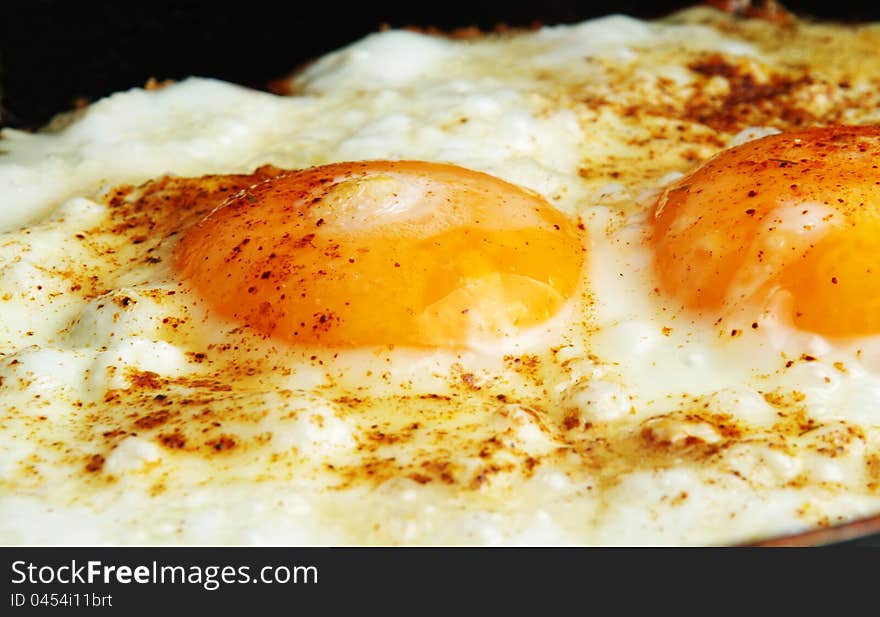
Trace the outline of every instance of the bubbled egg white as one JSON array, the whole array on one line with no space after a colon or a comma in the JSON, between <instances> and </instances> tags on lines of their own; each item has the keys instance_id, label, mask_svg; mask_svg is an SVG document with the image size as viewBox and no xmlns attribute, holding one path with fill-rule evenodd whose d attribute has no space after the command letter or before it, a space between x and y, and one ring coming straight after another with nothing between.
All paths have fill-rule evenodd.
<instances>
[{"instance_id":1,"label":"bubbled egg white","mask_svg":"<svg viewBox=\"0 0 880 617\"><path fill-rule=\"evenodd\" d=\"M741 542L850 519L880 509L877 343L871 336L843 341L796 328L763 314L758 327L733 326L685 309L656 278L651 211L662 193L715 153L790 128L758 106L730 119L712 101L735 102L736 79L746 70L788 81L792 99L775 101L811 118L809 81L792 78L790 49L812 49L817 75L845 71L828 41L854 49L875 43L823 24L801 24L798 44L779 50L772 25L739 20L702 7L654 23L615 16L572 25L461 40L402 31L380 32L320 59L287 81L291 96L271 95L204 78L115 94L32 134L4 128L0 172L0 399L5 420L0 435L0 539L8 543L579 544L697 544ZM577 279L553 314L502 338L459 338L456 345L292 343L218 310L175 266L176 246L215 212L281 183L282 172L366 160L450 165L511 184L513 195L547 205L584 245ZM411 221L444 200L421 200L440 185L424 178L374 208L363 177L323 205L328 219L351 203L349 232ZM830 81L824 111L852 123L869 123L876 107L867 95L858 103ZM818 206L811 231L836 223ZM851 91L869 92L862 75L849 75ZM492 272L478 289L505 289Z\"/></svg>"}]
</instances>

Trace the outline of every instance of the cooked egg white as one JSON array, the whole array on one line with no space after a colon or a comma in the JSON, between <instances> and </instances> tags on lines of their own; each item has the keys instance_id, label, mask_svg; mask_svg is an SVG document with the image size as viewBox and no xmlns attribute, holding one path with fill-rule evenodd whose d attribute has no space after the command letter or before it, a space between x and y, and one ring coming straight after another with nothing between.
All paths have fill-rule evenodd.
<instances>
[{"instance_id":1,"label":"cooked egg white","mask_svg":"<svg viewBox=\"0 0 880 617\"><path fill-rule=\"evenodd\" d=\"M776 280L737 240L742 229L726 218L659 250L658 219L681 212L678 230L693 220L691 200L658 214L658 206L716 171L728 184L719 212L739 210L738 192L756 190L723 166L745 149L771 159L779 133L816 125L878 123L878 27L735 19L709 9L693 9L653 23L615 15L574 25L461 40L402 31L380 32L320 59L289 81L290 96L271 95L197 77L158 89L117 93L32 134L5 129L0 147L0 539L7 543L414 544L731 544L841 522L880 510L880 355L873 327L844 333L819 317L802 320L761 301L731 313L693 290L691 272L712 261L680 256L714 237L714 250L745 254L743 284L753 291ZM847 211L830 204L787 202L783 183L760 215L798 234L800 255L828 229L841 229ZM840 198L874 203L874 189L843 173Z\"/></svg>"}]
</instances>

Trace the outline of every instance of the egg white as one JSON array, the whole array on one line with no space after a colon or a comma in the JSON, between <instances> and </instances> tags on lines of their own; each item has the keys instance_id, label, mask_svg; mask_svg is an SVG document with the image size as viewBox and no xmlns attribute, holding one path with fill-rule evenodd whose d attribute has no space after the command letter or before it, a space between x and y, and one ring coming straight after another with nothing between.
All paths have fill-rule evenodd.
<instances>
[{"instance_id":1,"label":"egg white","mask_svg":"<svg viewBox=\"0 0 880 617\"><path fill-rule=\"evenodd\" d=\"M8 543L513 544L694 544L740 541L854 517L880 509L870 462L878 459L880 379L874 341L830 342L768 321L734 335L687 314L654 292L645 210L664 185L724 146L777 129L760 126L740 135L670 114L631 118L622 109L661 101L678 110L698 80L687 64L711 52L772 67L783 61L754 27L701 8L657 23L616 16L528 33L462 41L398 31L376 34L319 60L290 81L295 97L269 95L209 79L193 78L153 91L137 89L113 95L35 135L4 129L0 169L0 354L3 428L0 432L0 539ZM140 249L112 243L113 207L105 191L163 176L247 173L264 164L292 168L363 159L418 159L453 163L486 172L539 193L558 209L583 221L589 241L584 287L554 319L510 341L463 350L364 349L293 349L217 317L180 284L167 264L174 238L159 243L152 261L125 261ZM855 121L871 121L870 104L860 113L841 102ZM90 288L73 289L71 272L94 281ZM826 25L801 35L820 37Z\"/></svg>"}]
</instances>

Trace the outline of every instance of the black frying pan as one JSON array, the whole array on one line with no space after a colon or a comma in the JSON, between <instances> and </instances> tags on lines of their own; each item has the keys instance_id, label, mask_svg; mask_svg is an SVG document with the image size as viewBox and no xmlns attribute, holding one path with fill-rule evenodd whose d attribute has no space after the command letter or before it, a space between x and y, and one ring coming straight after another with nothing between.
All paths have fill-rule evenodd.
<instances>
[{"instance_id":1,"label":"black frying pan","mask_svg":"<svg viewBox=\"0 0 880 617\"><path fill-rule=\"evenodd\" d=\"M214 77L260 89L309 59L347 44L387 24L391 26L432 26L445 30L475 25L488 31L500 23L523 28L537 23L571 23L610 13L623 13L645 18L657 17L698 2L678 1L646 2L635 0L532 0L525 2L439 0L435 2L389 2L381 0L355 3L332 1L275 3L261 0L118 3L107 0L76 2L60 0L30 0L0 9L0 125L35 130L56 114L121 90L144 85L148 79L178 79L193 75ZM842 544L880 547L880 515L837 527L777 538L768 538L758 544L774 546ZM851 0L790 0L784 5L794 13L841 21L880 21L880 4ZM729 0L730 5L747 6L749 0Z\"/></svg>"}]
</instances>

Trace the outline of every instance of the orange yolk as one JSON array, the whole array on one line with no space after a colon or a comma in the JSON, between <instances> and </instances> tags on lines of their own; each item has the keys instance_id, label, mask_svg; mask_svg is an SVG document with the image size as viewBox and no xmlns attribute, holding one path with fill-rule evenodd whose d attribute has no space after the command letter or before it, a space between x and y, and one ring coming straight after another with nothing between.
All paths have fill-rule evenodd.
<instances>
[{"instance_id":1,"label":"orange yolk","mask_svg":"<svg viewBox=\"0 0 880 617\"><path fill-rule=\"evenodd\" d=\"M824 335L839 337L880 333L880 126L843 127L839 126L785 133L762 138L724 151L664 191L653 212L652 244L655 251L655 268L663 291L683 301L685 305L716 318L742 310L752 319L763 311L777 314L799 328Z\"/></svg>"},{"instance_id":2,"label":"orange yolk","mask_svg":"<svg viewBox=\"0 0 880 617\"><path fill-rule=\"evenodd\" d=\"M185 234L174 252L175 267L216 312L251 327L262 334L295 343L341 346L386 344L457 347L511 335L541 323L556 313L575 291L585 256L579 227L537 195L489 175L450 165L414 161L335 164L282 174L235 195Z\"/></svg>"}]
</instances>

